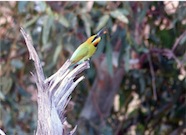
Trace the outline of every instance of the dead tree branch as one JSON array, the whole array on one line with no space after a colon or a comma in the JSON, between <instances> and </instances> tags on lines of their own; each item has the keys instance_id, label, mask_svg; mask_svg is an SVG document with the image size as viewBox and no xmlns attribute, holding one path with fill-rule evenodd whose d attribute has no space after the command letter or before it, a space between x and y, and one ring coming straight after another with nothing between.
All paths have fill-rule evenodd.
<instances>
[{"instance_id":1,"label":"dead tree branch","mask_svg":"<svg viewBox=\"0 0 186 135\"><path fill-rule=\"evenodd\" d=\"M83 80L85 76L82 76L75 81L74 80L75 77L84 70L90 67L88 62L84 62L76 67L75 69L68 69L71 64L71 63L68 59L61 68L54 74L50 77L49 78L45 78L41 64L40 60L35 49L34 49L31 37L25 32L23 28L21 28L21 32L24 37L29 53L30 57L29 58L33 60L36 71L36 73L32 74L35 78L36 86L37 84L38 94L37 102L38 104L38 123L37 128L36 135L63 135L67 132L65 132L64 123L65 122L64 111L70 99L70 95L79 82ZM73 134L75 130L75 127L74 130L69 133L69 134Z\"/></svg>"}]
</instances>

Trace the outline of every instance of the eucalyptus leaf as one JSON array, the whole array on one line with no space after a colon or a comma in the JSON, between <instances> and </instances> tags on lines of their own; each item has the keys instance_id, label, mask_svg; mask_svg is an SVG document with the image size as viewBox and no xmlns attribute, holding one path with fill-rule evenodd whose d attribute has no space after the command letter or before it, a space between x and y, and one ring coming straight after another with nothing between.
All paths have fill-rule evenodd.
<instances>
[{"instance_id":1,"label":"eucalyptus leaf","mask_svg":"<svg viewBox=\"0 0 186 135\"><path fill-rule=\"evenodd\" d=\"M5 98L4 94L0 91L0 101L4 101L5 99Z\"/></svg>"},{"instance_id":2,"label":"eucalyptus leaf","mask_svg":"<svg viewBox=\"0 0 186 135\"><path fill-rule=\"evenodd\" d=\"M145 90L146 84L146 83L144 78L142 74L140 74L139 80L140 86L140 90L142 94Z\"/></svg>"},{"instance_id":3,"label":"eucalyptus leaf","mask_svg":"<svg viewBox=\"0 0 186 135\"><path fill-rule=\"evenodd\" d=\"M107 42L106 48L106 52L107 64L108 70L110 75L113 76L113 67L112 60L113 62L112 57L112 47L110 43L111 42Z\"/></svg>"},{"instance_id":4,"label":"eucalyptus leaf","mask_svg":"<svg viewBox=\"0 0 186 135\"><path fill-rule=\"evenodd\" d=\"M70 25L68 20L62 15L60 15L59 18L59 22L64 26L68 28Z\"/></svg>"},{"instance_id":5,"label":"eucalyptus leaf","mask_svg":"<svg viewBox=\"0 0 186 135\"><path fill-rule=\"evenodd\" d=\"M35 16L30 20L24 24L24 28L26 28L33 24L37 21L40 16L38 15Z\"/></svg>"},{"instance_id":6,"label":"eucalyptus leaf","mask_svg":"<svg viewBox=\"0 0 186 135\"><path fill-rule=\"evenodd\" d=\"M101 130L102 134L105 135L113 135L113 129L108 125L104 126Z\"/></svg>"},{"instance_id":7,"label":"eucalyptus leaf","mask_svg":"<svg viewBox=\"0 0 186 135\"><path fill-rule=\"evenodd\" d=\"M107 1L96 1L94 2L101 6L105 6L107 3Z\"/></svg>"},{"instance_id":8,"label":"eucalyptus leaf","mask_svg":"<svg viewBox=\"0 0 186 135\"><path fill-rule=\"evenodd\" d=\"M62 45L59 45L59 43L55 50L53 58L53 63L56 63L58 57L61 52L62 48Z\"/></svg>"},{"instance_id":9,"label":"eucalyptus leaf","mask_svg":"<svg viewBox=\"0 0 186 135\"><path fill-rule=\"evenodd\" d=\"M96 33L98 31L105 26L109 19L109 15L107 14L103 16L99 19L99 22L96 28Z\"/></svg>"},{"instance_id":10,"label":"eucalyptus leaf","mask_svg":"<svg viewBox=\"0 0 186 135\"><path fill-rule=\"evenodd\" d=\"M147 9L145 9L141 11L138 16L138 21L141 22L142 22L142 21L144 18L147 12Z\"/></svg>"},{"instance_id":11,"label":"eucalyptus leaf","mask_svg":"<svg viewBox=\"0 0 186 135\"><path fill-rule=\"evenodd\" d=\"M18 11L19 13L23 13L26 12L26 6L28 3L28 1L19 1L18 4Z\"/></svg>"},{"instance_id":12,"label":"eucalyptus leaf","mask_svg":"<svg viewBox=\"0 0 186 135\"><path fill-rule=\"evenodd\" d=\"M15 59L11 60L11 65L16 68L19 69L23 67L23 62L19 59Z\"/></svg>"},{"instance_id":13,"label":"eucalyptus leaf","mask_svg":"<svg viewBox=\"0 0 186 135\"><path fill-rule=\"evenodd\" d=\"M125 9L121 8L123 9L118 9L118 11L122 13L124 15L129 15L129 11Z\"/></svg>"},{"instance_id":14,"label":"eucalyptus leaf","mask_svg":"<svg viewBox=\"0 0 186 135\"><path fill-rule=\"evenodd\" d=\"M44 19L43 29L42 38L42 42L44 46L47 44L50 32L51 28L52 24L53 26L54 19L53 21L53 16L49 15L51 16L46 16Z\"/></svg>"},{"instance_id":15,"label":"eucalyptus leaf","mask_svg":"<svg viewBox=\"0 0 186 135\"><path fill-rule=\"evenodd\" d=\"M180 45L183 45L186 41L186 36L184 36L180 41Z\"/></svg>"},{"instance_id":16,"label":"eucalyptus leaf","mask_svg":"<svg viewBox=\"0 0 186 135\"><path fill-rule=\"evenodd\" d=\"M13 82L11 78L9 77L3 76L5 77L1 77L0 80L0 84L2 96L7 94L10 90L13 84Z\"/></svg>"},{"instance_id":17,"label":"eucalyptus leaf","mask_svg":"<svg viewBox=\"0 0 186 135\"><path fill-rule=\"evenodd\" d=\"M125 52L124 57L125 65L124 63L125 68L125 72L126 70L128 72L130 68L130 62L129 64L130 58L130 46L127 46Z\"/></svg>"},{"instance_id":18,"label":"eucalyptus leaf","mask_svg":"<svg viewBox=\"0 0 186 135\"><path fill-rule=\"evenodd\" d=\"M24 96L25 97L30 97L30 95L26 90L19 86L18 85L17 89L20 95Z\"/></svg>"},{"instance_id":19,"label":"eucalyptus leaf","mask_svg":"<svg viewBox=\"0 0 186 135\"><path fill-rule=\"evenodd\" d=\"M121 32L118 32L118 35L115 35L115 39L116 37L120 37L122 44L119 55L118 60L118 64L119 62L118 66L121 66L121 64L123 61L123 57L126 45L127 47L128 45L126 39L126 31L125 30L121 30Z\"/></svg>"},{"instance_id":20,"label":"eucalyptus leaf","mask_svg":"<svg viewBox=\"0 0 186 135\"><path fill-rule=\"evenodd\" d=\"M35 10L39 12L44 12L46 8L47 7L46 2L42 1L35 1L36 7L35 5Z\"/></svg>"},{"instance_id":21,"label":"eucalyptus leaf","mask_svg":"<svg viewBox=\"0 0 186 135\"><path fill-rule=\"evenodd\" d=\"M85 26L85 30L88 37L90 37L91 33L91 28L92 22L91 18L88 14L84 14L82 15L81 16L81 17L83 21Z\"/></svg>"},{"instance_id":22,"label":"eucalyptus leaf","mask_svg":"<svg viewBox=\"0 0 186 135\"><path fill-rule=\"evenodd\" d=\"M117 19L124 23L128 24L128 22L129 22L127 17L121 12L118 10L113 10L115 11L111 11L110 14L113 18Z\"/></svg>"},{"instance_id":23,"label":"eucalyptus leaf","mask_svg":"<svg viewBox=\"0 0 186 135\"><path fill-rule=\"evenodd\" d=\"M72 20L70 22L70 26L75 29L77 28L78 18L75 14L72 13L68 15L69 20Z\"/></svg>"}]
</instances>

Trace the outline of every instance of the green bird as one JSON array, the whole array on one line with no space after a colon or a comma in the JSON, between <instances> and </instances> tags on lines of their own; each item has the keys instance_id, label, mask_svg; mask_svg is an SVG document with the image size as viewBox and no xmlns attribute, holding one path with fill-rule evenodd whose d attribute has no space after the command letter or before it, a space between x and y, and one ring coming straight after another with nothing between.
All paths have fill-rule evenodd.
<instances>
[{"instance_id":1,"label":"green bird","mask_svg":"<svg viewBox=\"0 0 186 135\"><path fill-rule=\"evenodd\" d=\"M84 61L90 58L95 52L97 48L98 43L101 41L101 36L106 33L107 33L106 29L104 28L102 29L96 34L90 37L83 43L78 47L72 55L70 59L71 63L75 64L76 63L78 62L79 63Z\"/></svg>"}]
</instances>

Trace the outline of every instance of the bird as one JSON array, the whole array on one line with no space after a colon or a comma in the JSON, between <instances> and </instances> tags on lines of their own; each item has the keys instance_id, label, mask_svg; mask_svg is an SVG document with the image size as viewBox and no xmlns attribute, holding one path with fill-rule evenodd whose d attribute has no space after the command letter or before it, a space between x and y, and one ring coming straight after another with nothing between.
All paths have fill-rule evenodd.
<instances>
[{"instance_id":1,"label":"bird","mask_svg":"<svg viewBox=\"0 0 186 135\"><path fill-rule=\"evenodd\" d=\"M80 63L82 62L90 59L96 51L98 43L101 41L101 37L102 35L107 33L107 32L106 28L102 28L97 34L93 35L86 40L85 42L80 45L79 46L72 55L70 59L70 62L73 64Z\"/></svg>"}]
</instances>

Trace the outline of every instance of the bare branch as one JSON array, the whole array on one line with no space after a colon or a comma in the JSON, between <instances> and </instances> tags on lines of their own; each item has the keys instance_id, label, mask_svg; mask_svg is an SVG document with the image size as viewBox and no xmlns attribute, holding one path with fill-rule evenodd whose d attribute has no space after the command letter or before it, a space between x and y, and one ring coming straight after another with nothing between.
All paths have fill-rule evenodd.
<instances>
[{"instance_id":1,"label":"bare branch","mask_svg":"<svg viewBox=\"0 0 186 135\"><path fill-rule=\"evenodd\" d=\"M58 75L59 77L59 75L63 75L65 70L63 69L68 69L68 67L69 67L71 63L68 59L64 64L56 73L52 75L44 81L46 82L44 83L48 83L49 82ZM62 71L63 71L63 72L62 73Z\"/></svg>"},{"instance_id":2,"label":"bare branch","mask_svg":"<svg viewBox=\"0 0 186 135\"><path fill-rule=\"evenodd\" d=\"M64 105L65 102L63 101L66 101L71 93L77 85L78 83L84 79L83 75L82 77L81 77L75 82L74 83L62 97L58 103L57 101L57 108L59 108L59 112L60 112L64 111L60 108L60 106L64 106L65 104Z\"/></svg>"},{"instance_id":3,"label":"bare branch","mask_svg":"<svg viewBox=\"0 0 186 135\"><path fill-rule=\"evenodd\" d=\"M34 62L34 66L35 64L36 71L38 82L39 84L43 84L44 79L45 79L41 64L40 60L37 54L35 49L34 49L32 40L30 36L26 33L22 27L21 28L20 30L21 32L24 37L29 53L30 57L29 55L29 59L32 59Z\"/></svg>"},{"instance_id":4,"label":"bare branch","mask_svg":"<svg viewBox=\"0 0 186 135\"><path fill-rule=\"evenodd\" d=\"M65 63L57 72L49 77L50 78L45 79L43 71L40 60L33 46L31 37L25 32L23 28L20 29L22 30L20 30L24 37L27 47L29 51L30 57L34 62L35 68L36 70L36 74L31 73L35 78L36 83L38 90L38 96L37 100L38 104L38 122L36 135L63 135L67 132L63 132L65 131L65 126L63 125L66 119L64 118L65 108L70 100L70 95L77 85L78 83L84 79L84 76L79 77L75 82L74 80L77 75L86 69L90 67L88 61L82 63L75 68L74 69L70 68L71 63L68 59ZM69 131L69 135L71 135L75 132L76 128L76 126L70 133Z\"/></svg>"},{"instance_id":5,"label":"bare branch","mask_svg":"<svg viewBox=\"0 0 186 135\"><path fill-rule=\"evenodd\" d=\"M1 129L0 130L0 135L6 135Z\"/></svg>"}]
</instances>

